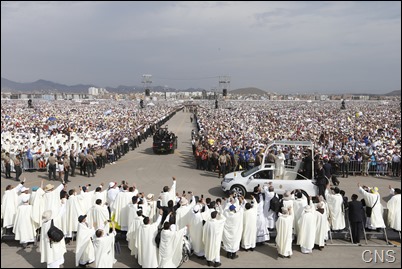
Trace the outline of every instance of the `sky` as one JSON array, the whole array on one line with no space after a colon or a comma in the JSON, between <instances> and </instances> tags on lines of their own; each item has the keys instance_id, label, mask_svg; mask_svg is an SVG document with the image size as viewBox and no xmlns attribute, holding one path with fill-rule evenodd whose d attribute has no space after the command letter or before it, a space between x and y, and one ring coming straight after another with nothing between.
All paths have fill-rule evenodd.
<instances>
[{"instance_id":1,"label":"sky","mask_svg":"<svg viewBox=\"0 0 402 269\"><path fill-rule=\"evenodd\" d=\"M99 87L135 86L141 84L144 73L152 75L152 86L164 86L181 90L189 88L220 89L224 86L230 90L246 87L256 87L269 92L284 93L302 93L306 92L331 93L386 93L401 89L401 1L355 2L273 2L269 1L245 2L155 2L151 1L95 2L76 1L56 2L49 1L27 2L1 1L1 77L18 82L31 82L42 79L68 85L93 84ZM229 83L219 85L219 76L228 76Z\"/></svg>"}]
</instances>

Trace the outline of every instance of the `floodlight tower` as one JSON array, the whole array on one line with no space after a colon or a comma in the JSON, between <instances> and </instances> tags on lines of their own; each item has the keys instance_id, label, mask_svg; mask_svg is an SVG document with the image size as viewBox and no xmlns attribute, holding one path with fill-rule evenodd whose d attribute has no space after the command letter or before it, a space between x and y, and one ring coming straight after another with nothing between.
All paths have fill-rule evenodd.
<instances>
[{"instance_id":1,"label":"floodlight tower","mask_svg":"<svg viewBox=\"0 0 402 269\"><path fill-rule=\"evenodd\" d=\"M145 92L145 96L150 96L150 92L152 81L152 75L148 74L144 74L142 79L142 83L144 84Z\"/></svg>"},{"instance_id":2,"label":"floodlight tower","mask_svg":"<svg viewBox=\"0 0 402 269\"><path fill-rule=\"evenodd\" d=\"M219 76L219 89L222 90L223 97L226 97L228 89L230 89L230 76L224 75L226 76Z\"/></svg>"}]
</instances>

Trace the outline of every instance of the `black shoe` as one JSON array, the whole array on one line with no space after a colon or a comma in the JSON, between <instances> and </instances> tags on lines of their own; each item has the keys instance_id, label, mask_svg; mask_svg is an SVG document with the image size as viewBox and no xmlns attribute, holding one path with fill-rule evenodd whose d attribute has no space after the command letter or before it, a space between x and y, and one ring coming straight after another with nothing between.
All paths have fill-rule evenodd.
<instances>
[{"instance_id":1,"label":"black shoe","mask_svg":"<svg viewBox=\"0 0 402 269\"><path fill-rule=\"evenodd\" d=\"M254 248L251 248L248 250L253 251L254 251Z\"/></svg>"},{"instance_id":2,"label":"black shoe","mask_svg":"<svg viewBox=\"0 0 402 269\"><path fill-rule=\"evenodd\" d=\"M232 257L232 253L228 252L227 251L227 256L226 254L227 258L231 258Z\"/></svg>"},{"instance_id":3,"label":"black shoe","mask_svg":"<svg viewBox=\"0 0 402 269\"><path fill-rule=\"evenodd\" d=\"M221 264L220 262L215 262L214 265L214 267L218 267L222 265Z\"/></svg>"},{"instance_id":4,"label":"black shoe","mask_svg":"<svg viewBox=\"0 0 402 269\"><path fill-rule=\"evenodd\" d=\"M207 261L207 265L210 266L212 266L212 263L209 261Z\"/></svg>"},{"instance_id":5,"label":"black shoe","mask_svg":"<svg viewBox=\"0 0 402 269\"><path fill-rule=\"evenodd\" d=\"M236 259L240 256L235 253L233 253L231 257L231 259Z\"/></svg>"}]
</instances>

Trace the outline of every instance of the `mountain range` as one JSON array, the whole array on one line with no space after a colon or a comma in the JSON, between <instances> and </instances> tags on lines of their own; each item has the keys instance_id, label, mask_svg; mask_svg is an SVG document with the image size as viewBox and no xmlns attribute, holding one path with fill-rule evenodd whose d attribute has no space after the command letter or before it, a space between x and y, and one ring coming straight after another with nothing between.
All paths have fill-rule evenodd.
<instances>
[{"instance_id":1,"label":"mountain range","mask_svg":"<svg viewBox=\"0 0 402 269\"><path fill-rule=\"evenodd\" d=\"M59 93L63 92L68 93L88 93L88 88L93 87L100 87L92 84L79 84L70 86L41 79L34 82L26 83L22 83L9 80L5 78L1 78L1 91L16 93ZM103 87L109 92L125 94L126 93L141 92L145 91L143 86L129 86L121 85L115 88L111 87ZM245 88L241 88L229 91L229 93L234 94L248 95L252 94L259 95L264 95L269 94L269 92L253 87L249 87ZM401 96L401 89L384 94L367 94L363 93L355 94L353 95L374 95L397 96ZM152 86L152 91L158 92L175 91L177 89L161 86ZM181 91L193 92L198 91L202 91L205 89L199 88L189 88Z\"/></svg>"}]
</instances>

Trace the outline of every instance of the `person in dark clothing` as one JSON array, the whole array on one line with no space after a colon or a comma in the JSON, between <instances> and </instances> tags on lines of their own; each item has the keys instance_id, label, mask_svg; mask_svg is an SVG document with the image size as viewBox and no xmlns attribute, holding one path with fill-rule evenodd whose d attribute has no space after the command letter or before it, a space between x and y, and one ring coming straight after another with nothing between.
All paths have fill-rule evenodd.
<instances>
[{"instance_id":1,"label":"person in dark clothing","mask_svg":"<svg viewBox=\"0 0 402 269\"><path fill-rule=\"evenodd\" d=\"M328 181L325 175L325 171L322 164L320 163L318 166L318 168L316 184L318 188L319 192L319 197L321 194L324 198L325 196L326 185L328 184Z\"/></svg>"},{"instance_id":2,"label":"person in dark clothing","mask_svg":"<svg viewBox=\"0 0 402 269\"><path fill-rule=\"evenodd\" d=\"M168 206L166 207L160 205L160 201L157 202L157 208L162 210L163 211L161 223L164 223L167 217L169 216L169 221L171 224L175 224L175 214L176 210L180 207L179 201L175 206L172 199L168 201ZM169 215L170 213L170 217Z\"/></svg>"},{"instance_id":3,"label":"person in dark clothing","mask_svg":"<svg viewBox=\"0 0 402 269\"><path fill-rule=\"evenodd\" d=\"M312 154L310 150L307 150L305 157L302 159L303 165L303 174L307 179L311 179L313 175L312 166L313 159L311 154Z\"/></svg>"},{"instance_id":4,"label":"person in dark clothing","mask_svg":"<svg viewBox=\"0 0 402 269\"><path fill-rule=\"evenodd\" d=\"M354 243L359 244L360 244L360 239L362 234L363 226L363 222L365 217L365 213L363 208L363 204L359 201L357 200L358 196L359 195L353 194L351 197L352 202L351 200L348 204L349 214L349 219L351 227L352 237Z\"/></svg>"}]
</instances>

